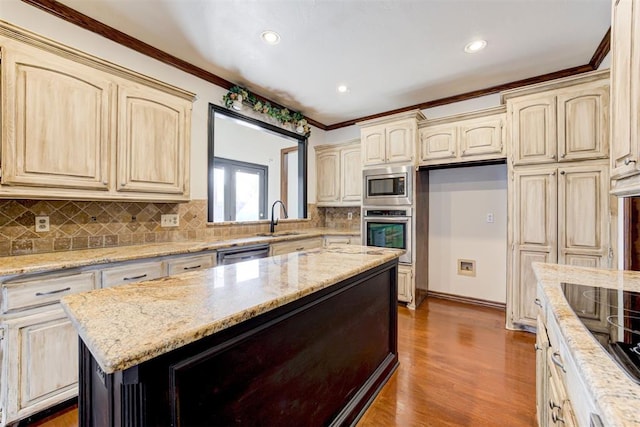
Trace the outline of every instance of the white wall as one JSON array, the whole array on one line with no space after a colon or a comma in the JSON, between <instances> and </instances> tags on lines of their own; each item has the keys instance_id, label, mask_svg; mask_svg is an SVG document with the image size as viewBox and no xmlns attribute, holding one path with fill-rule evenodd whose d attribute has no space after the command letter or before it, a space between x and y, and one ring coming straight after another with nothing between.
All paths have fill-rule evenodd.
<instances>
[{"instance_id":1,"label":"white wall","mask_svg":"<svg viewBox=\"0 0 640 427\"><path fill-rule=\"evenodd\" d=\"M507 191L507 165L492 165L438 170L430 171L429 200L429 290L502 303L506 303ZM457 259L476 260L476 277L471 277L457 274ZM495 223L486 223L487 213L493 213ZM416 220L427 220L425 217Z\"/></svg>"},{"instance_id":2,"label":"white wall","mask_svg":"<svg viewBox=\"0 0 640 427\"><path fill-rule=\"evenodd\" d=\"M191 139L191 199L207 199L207 142L208 108L209 102L221 106L221 99L227 90L134 51L40 10L19 0L0 0L0 19L61 43L135 71L192 92L196 94L196 100L193 105ZM315 202L315 163L313 151L309 149L309 171L308 198L309 202ZM324 131L312 127L309 146L324 142Z\"/></svg>"}]
</instances>

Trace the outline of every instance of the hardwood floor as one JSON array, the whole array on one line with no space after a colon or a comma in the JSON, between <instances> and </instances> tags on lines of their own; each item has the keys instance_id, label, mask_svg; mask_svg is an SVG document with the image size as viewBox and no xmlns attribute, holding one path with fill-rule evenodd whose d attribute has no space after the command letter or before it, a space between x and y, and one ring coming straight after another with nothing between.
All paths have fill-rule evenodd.
<instances>
[{"instance_id":1,"label":"hardwood floor","mask_svg":"<svg viewBox=\"0 0 640 427\"><path fill-rule=\"evenodd\" d=\"M504 311L433 298L427 298L415 312L399 306L399 348L400 366L359 423L357 427L380 426L477 426L535 426L535 335L504 330ZM77 427L77 409L71 409L31 425L46 427Z\"/></svg>"},{"instance_id":2,"label":"hardwood floor","mask_svg":"<svg viewBox=\"0 0 640 427\"><path fill-rule=\"evenodd\" d=\"M385 386L360 422L357 427L374 426L535 426L535 336L529 333L504 330L504 311L433 298L427 298L415 312L400 307L398 335L400 367Z\"/></svg>"}]
</instances>

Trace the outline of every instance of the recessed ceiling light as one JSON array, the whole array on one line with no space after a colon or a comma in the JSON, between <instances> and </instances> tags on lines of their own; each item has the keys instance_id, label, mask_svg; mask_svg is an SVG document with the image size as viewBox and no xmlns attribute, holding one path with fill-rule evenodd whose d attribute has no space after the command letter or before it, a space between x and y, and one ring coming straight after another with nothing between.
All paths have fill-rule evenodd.
<instances>
[{"instance_id":1,"label":"recessed ceiling light","mask_svg":"<svg viewBox=\"0 0 640 427\"><path fill-rule=\"evenodd\" d=\"M340 93L344 93L348 92L349 89L348 86L344 85L340 85L337 87L337 91Z\"/></svg>"},{"instance_id":2,"label":"recessed ceiling light","mask_svg":"<svg viewBox=\"0 0 640 427\"><path fill-rule=\"evenodd\" d=\"M266 31L265 31L261 34L261 38L267 43L271 45L275 45L279 43L280 39L280 38L279 34L274 31L268 30Z\"/></svg>"},{"instance_id":3,"label":"recessed ceiling light","mask_svg":"<svg viewBox=\"0 0 640 427\"><path fill-rule=\"evenodd\" d=\"M464 49L465 52L470 53L475 53L483 49L487 46L487 42L484 40L477 40L467 44Z\"/></svg>"}]
</instances>

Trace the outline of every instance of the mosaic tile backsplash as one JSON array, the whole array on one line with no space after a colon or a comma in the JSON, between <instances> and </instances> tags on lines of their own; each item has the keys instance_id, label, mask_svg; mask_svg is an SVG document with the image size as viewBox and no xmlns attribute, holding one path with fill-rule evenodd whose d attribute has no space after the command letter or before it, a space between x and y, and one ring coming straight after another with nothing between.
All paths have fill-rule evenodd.
<instances>
[{"instance_id":1,"label":"mosaic tile backsplash","mask_svg":"<svg viewBox=\"0 0 640 427\"><path fill-rule=\"evenodd\" d=\"M164 242L220 238L268 232L269 223L228 224L207 224L206 209L206 200L195 200L185 203L112 202L94 201L0 200L0 256L4 256L105 247L122 246L154 242ZM280 221L278 231L325 226L324 211L320 211L315 205L308 205L309 220L294 221ZM161 214L179 214L179 226L174 228L164 228L160 226ZM49 215L50 231L36 233L34 227L36 215ZM340 225L341 213L330 211L331 222Z\"/></svg>"}]
</instances>

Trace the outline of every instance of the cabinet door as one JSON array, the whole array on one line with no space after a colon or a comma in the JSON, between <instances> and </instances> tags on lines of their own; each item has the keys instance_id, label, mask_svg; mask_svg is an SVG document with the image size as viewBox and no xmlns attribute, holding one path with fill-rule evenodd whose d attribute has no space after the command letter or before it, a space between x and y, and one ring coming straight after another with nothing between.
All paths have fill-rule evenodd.
<instances>
[{"instance_id":1,"label":"cabinet door","mask_svg":"<svg viewBox=\"0 0 640 427\"><path fill-rule=\"evenodd\" d=\"M385 149L386 141L385 126L372 126L374 127L364 128L361 131L362 157L363 164L366 165L383 164L386 160L386 154Z\"/></svg>"},{"instance_id":2,"label":"cabinet door","mask_svg":"<svg viewBox=\"0 0 640 427\"><path fill-rule=\"evenodd\" d=\"M560 161L567 161L597 158L607 158L609 154L609 87L607 83L598 82L598 83L585 85L560 91L557 95L558 121L558 153Z\"/></svg>"},{"instance_id":3,"label":"cabinet door","mask_svg":"<svg viewBox=\"0 0 640 427\"><path fill-rule=\"evenodd\" d=\"M436 161L446 159L455 159L457 156L457 127L454 125L443 125L424 128L420 130L419 153L419 161L422 163L428 163L432 161Z\"/></svg>"},{"instance_id":4,"label":"cabinet door","mask_svg":"<svg viewBox=\"0 0 640 427\"><path fill-rule=\"evenodd\" d=\"M610 244L609 233L609 191L607 166L571 166L559 168L558 193L558 263L599 268L609 267L608 256Z\"/></svg>"},{"instance_id":5,"label":"cabinet door","mask_svg":"<svg viewBox=\"0 0 640 427\"><path fill-rule=\"evenodd\" d=\"M351 148L344 148L341 152L341 157L340 161L341 169L341 201L345 204L352 204L356 205L360 203L362 199L362 190L363 184L361 150L359 145Z\"/></svg>"},{"instance_id":6,"label":"cabinet door","mask_svg":"<svg viewBox=\"0 0 640 427\"><path fill-rule=\"evenodd\" d=\"M640 88L632 86L640 76L637 69L640 64L640 17L640 5L632 0L618 0L612 2L612 32L611 36L612 52L611 77L611 144L610 157L612 178L619 178L637 173L638 149L638 140L632 137L633 122L638 122L637 110L638 92ZM637 139L637 127L634 132Z\"/></svg>"},{"instance_id":7,"label":"cabinet door","mask_svg":"<svg viewBox=\"0 0 640 427\"><path fill-rule=\"evenodd\" d=\"M317 199L318 203L337 203L340 199L340 154L338 150L332 150L319 153L316 158L317 182Z\"/></svg>"},{"instance_id":8,"label":"cabinet door","mask_svg":"<svg viewBox=\"0 0 640 427\"><path fill-rule=\"evenodd\" d=\"M556 161L557 153L556 130L556 100L554 95L529 96L507 103L511 116L511 143L513 151L513 165L548 163Z\"/></svg>"},{"instance_id":9,"label":"cabinet door","mask_svg":"<svg viewBox=\"0 0 640 427\"><path fill-rule=\"evenodd\" d=\"M497 154L496 158L504 153L504 146L502 136L503 119L500 117L493 117L489 118L484 118L469 120L462 123L460 127L460 157L483 156Z\"/></svg>"},{"instance_id":10,"label":"cabinet door","mask_svg":"<svg viewBox=\"0 0 640 427\"><path fill-rule=\"evenodd\" d=\"M118 101L119 105L118 118L118 162L117 190L151 193L160 193L174 195L188 195L187 183L188 141L189 130L187 125L191 107L189 102L152 88L131 84L122 84L119 88Z\"/></svg>"},{"instance_id":11,"label":"cabinet door","mask_svg":"<svg viewBox=\"0 0 640 427\"><path fill-rule=\"evenodd\" d=\"M111 126L115 95L115 85L110 82L107 75L85 65L24 45L14 48L10 44L2 53L3 106L2 147L2 183L6 185L107 190L109 186L109 148L116 131Z\"/></svg>"},{"instance_id":12,"label":"cabinet door","mask_svg":"<svg viewBox=\"0 0 640 427\"><path fill-rule=\"evenodd\" d=\"M7 421L20 419L76 396L78 375L78 337L73 326L61 309L57 308L53 310L7 321L7 340L6 347L8 364L7 368L7 382L2 384L4 388L9 384L17 386L4 395L7 397Z\"/></svg>"},{"instance_id":13,"label":"cabinet door","mask_svg":"<svg viewBox=\"0 0 640 427\"><path fill-rule=\"evenodd\" d=\"M416 126L414 122L407 121L394 124L387 125L386 132L386 162L392 163L395 162L411 162L414 157Z\"/></svg>"},{"instance_id":14,"label":"cabinet door","mask_svg":"<svg viewBox=\"0 0 640 427\"><path fill-rule=\"evenodd\" d=\"M509 194L513 199L513 241L512 274L511 283L512 289L509 313L511 322L517 324L535 327L538 310L535 304L537 282L532 266L532 262L542 262L555 263L557 258L557 171L554 166L544 168L535 168L514 172L513 184Z\"/></svg>"},{"instance_id":15,"label":"cabinet door","mask_svg":"<svg viewBox=\"0 0 640 427\"><path fill-rule=\"evenodd\" d=\"M404 302L410 303L413 298L413 279L412 268L407 266L400 265L398 271L397 287L398 293L398 300Z\"/></svg>"},{"instance_id":16,"label":"cabinet door","mask_svg":"<svg viewBox=\"0 0 640 427\"><path fill-rule=\"evenodd\" d=\"M544 323L541 316L538 316L537 320L536 339L535 350L536 348L536 402L537 416L538 420L545 420L547 416L547 391L548 387L547 360L547 350L549 347L549 342Z\"/></svg>"}]
</instances>

